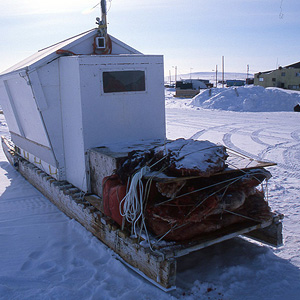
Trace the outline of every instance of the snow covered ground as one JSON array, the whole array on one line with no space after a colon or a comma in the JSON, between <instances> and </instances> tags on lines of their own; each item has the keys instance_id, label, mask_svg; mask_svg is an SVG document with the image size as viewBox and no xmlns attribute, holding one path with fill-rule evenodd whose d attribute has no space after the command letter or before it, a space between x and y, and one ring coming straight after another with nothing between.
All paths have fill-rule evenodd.
<instances>
[{"instance_id":1,"label":"snow covered ground","mask_svg":"<svg viewBox=\"0 0 300 300\"><path fill-rule=\"evenodd\" d=\"M254 86L250 85L250 86L226 88L216 88L208 90L204 90L194 98L190 105L192 105L208 109L215 109L235 111L258 112L289 111L293 111L294 106L300 103L300 92L287 91L277 88L266 88L259 86Z\"/></svg>"},{"instance_id":2,"label":"snow covered ground","mask_svg":"<svg viewBox=\"0 0 300 300\"><path fill-rule=\"evenodd\" d=\"M180 260L178 265L177 290L169 294L164 293L134 273L117 260L111 251L78 224L64 215L16 172L9 164L0 149L0 299L142 299L222 299L235 300L280 299L295 300L300 299L300 173L300 114L292 111L260 112L248 112L245 108L234 111L227 110L236 105L237 95L223 97L224 103L218 98L212 101L210 109L201 108L201 103L190 100L173 98L173 90L166 90L167 137L171 139L182 137L216 142L255 158L275 161L277 166L268 168L274 176L269 182L269 201L273 210L277 210L284 214L284 246L277 249L240 239L234 239L208 248ZM294 101L299 102L298 93L285 92L279 97L283 102L292 95ZM0 134L7 136L8 132L4 117L0 113ZM276 90L272 90L273 98L277 98ZM248 89L249 97L256 93ZM213 107L214 103L218 103L219 107ZM268 101L261 98L262 103Z\"/></svg>"}]
</instances>

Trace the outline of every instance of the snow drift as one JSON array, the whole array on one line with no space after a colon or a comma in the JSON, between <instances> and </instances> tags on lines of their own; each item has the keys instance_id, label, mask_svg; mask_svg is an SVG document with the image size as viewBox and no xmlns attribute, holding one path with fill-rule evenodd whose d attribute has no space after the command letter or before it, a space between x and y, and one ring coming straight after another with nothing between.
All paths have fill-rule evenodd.
<instances>
[{"instance_id":1,"label":"snow drift","mask_svg":"<svg viewBox=\"0 0 300 300\"><path fill-rule=\"evenodd\" d=\"M190 105L207 109L211 109L226 110L244 112L264 112L287 111L293 111L294 106L300 103L300 93L295 91L289 91L276 88L266 88L258 86L243 86L245 87L217 88L202 91L201 93L194 97Z\"/></svg>"}]
</instances>

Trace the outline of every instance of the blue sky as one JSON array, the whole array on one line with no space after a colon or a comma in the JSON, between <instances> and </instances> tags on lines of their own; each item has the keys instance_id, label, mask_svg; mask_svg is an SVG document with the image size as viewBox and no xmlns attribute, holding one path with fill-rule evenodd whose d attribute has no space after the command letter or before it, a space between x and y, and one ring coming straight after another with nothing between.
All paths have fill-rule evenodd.
<instances>
[{"instance_id":1,"label":"blue sky","mask_svg":"<svg viewBox=\"0 0 300 300\"><path fill-rule=\"evenodd\" d=\"M178 73L203 72L215 70L216 64L221 71L222 56L225 56L225 71L232 72L246 72L248 64L251 73L273 69L279 65L284 66L300 61L300 41L299 37L300 19L300 0L205 0L113 0L107 4L110 9L108 13L109 33L145 54L163 54L165 63L165 75L169 75L169 69L173 74L175 65L178 69ZM99 8L87 15L82 12L96 5L99 1L85 0L18 0L8 1L0 0L0 35L1 39L0 48L0 72L40 49L89 29L95 27L95 19L99 14Z\"/></svg>"}]
</instances>

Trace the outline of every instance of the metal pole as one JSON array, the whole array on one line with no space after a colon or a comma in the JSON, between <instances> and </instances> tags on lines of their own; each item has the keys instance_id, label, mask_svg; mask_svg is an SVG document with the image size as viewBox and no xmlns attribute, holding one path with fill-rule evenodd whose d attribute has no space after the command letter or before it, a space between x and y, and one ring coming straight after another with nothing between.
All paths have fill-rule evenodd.
<instances>
[{"instance_id":1,"label":"metal pole","mask_svg":"<svg viewBox=\"0 0 300 300\"><path fill-rule=\"evenodd\" d=\"M216 65L216 89L217 87L217 82L218 84L217 77L218 69L218 65Z\"/></svg>"},{"instance_id":2,"label":"metal pole","mask_svg":"<svg viewBox=\"0 0 300 300\"><path fill-rule=\"evenodd\" d=\"M102 15L101 18L104 26L105 25L107 24L106 15L107 14L106 7L106 0L101 0L101 11Z\"/></svg>"},{"instance_id":3,"label":"metal pole","mask_svg":"<svg viewBox=\"0 0 300 300\"><path fill-rule=\"evenodd\" d=\"M246 85L248 84L249 70L249 63L247 66L247 72Z\"/></svg>"},{"instance_id":4,"label":"metal pole","mask_svg":"<svg viewBox=\"0 0 300 300\"><path fill-rule=\"evenodd\" d=\"M106 16L106 0L101 0L101 11L102 15L105 14Z\"/></svg>"},{"instance_id":5,"label":"metal pole","mask_svg":"<svg viewBox=\"0 0 300 300\"><path fill-rule=\"evenodd\" d=\"M177 76L177 66L172 66L175 70L175 86L176 88Z\"/></svg>"},{"instance_id":6,"label":"metal pole","mask_svg":"<svg viewBox=\"0 0 300 300\"><path fill-rule=\"evenodd\" d=\"M171 67L175 69L175 79L174 77L175 81L175 86L176 88L177 76L177 66L173 66Z\"/></svg>"},{"instance_id":7,"label":"metal pole","mask_svg":"<svg viewBox=\"0 0 300 300\"><path fill-rule=\"evenodd\" d=\"M224 56L222 56L222 88L224 88Z\"/></svg>"}]
</instances>

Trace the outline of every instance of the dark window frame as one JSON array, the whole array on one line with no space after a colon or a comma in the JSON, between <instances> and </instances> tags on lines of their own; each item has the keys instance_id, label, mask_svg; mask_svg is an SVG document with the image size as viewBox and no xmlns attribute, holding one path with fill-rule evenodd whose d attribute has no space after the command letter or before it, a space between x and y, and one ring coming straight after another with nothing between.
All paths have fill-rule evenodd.
<instances>
[{"instance_id":1,"label":"dark window frame","mask_svg":"<svg viewBox=\"0 0 300 300\"><path fill-rule=\"evenodd\" d=\"M102 71L103 91L106 94L111 93L146 92L146 74L145 70L117 70L113 71Z\"/></svg>"}]
</instances>

